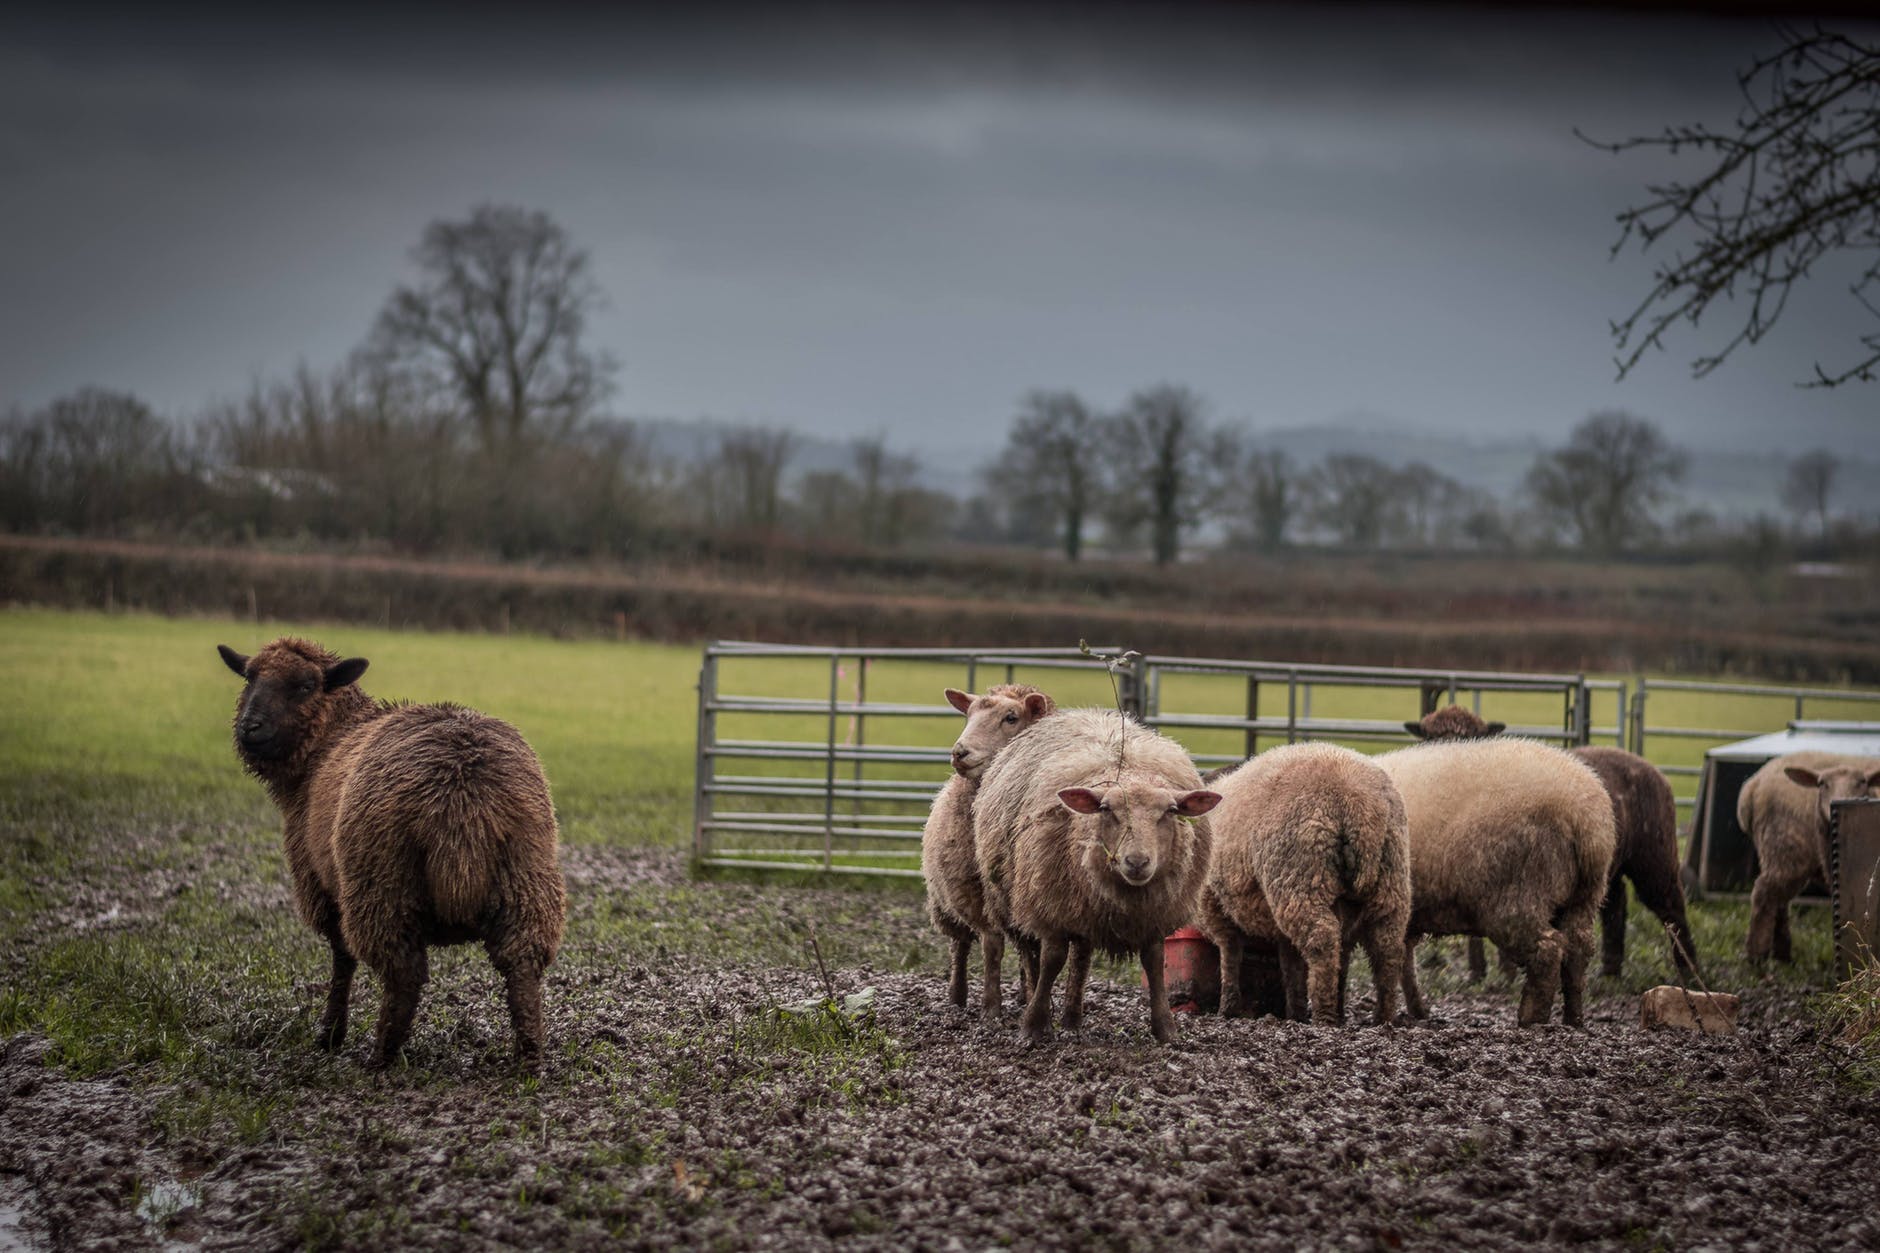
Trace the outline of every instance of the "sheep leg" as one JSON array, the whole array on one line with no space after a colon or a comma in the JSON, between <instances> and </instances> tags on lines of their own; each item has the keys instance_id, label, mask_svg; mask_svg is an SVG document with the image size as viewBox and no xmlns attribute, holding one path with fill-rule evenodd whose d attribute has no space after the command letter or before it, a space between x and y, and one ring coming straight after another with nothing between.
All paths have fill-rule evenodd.
<instances>
[{"instance_id":1,"label":"sheep leg","mask_svg":"<svg viewBox=\"0 0 1880 1253\"><path fill-rule=\"evenodd\" d=\"M1788 902L1794 891L1786 883L1778 884L1766 873L1757 878L1751 892L1751 918L1746 945L1748 961L1757 963L1766 962L1771 956L1776 943L1779 918L1785 930Z\"/></svg>"},{"instance_id":2,"label":"sheep leg","mask_svg":"<svg viewBox=\"0 0 1880 1253\"><path fill-rule=\"evenodd\" d=\"M1002 965L1006 938L1000 931L990 931L980 937L983 969L981 1015L983 1020L989 1024L998 1022L1002 1014Z\"/></svg>"},{"instance_id":3,"label":"sheep leg","mask_svg":"<svg viewBox=\"0 0 1880 1253\"><path fill-rule=\"evenodd\" d=\"M1364 949L1372 969L1376 1005L1374 1022L1381 1026L1393 1024L1396 1018L1398 989L1404 978L1405 947L1399 938L1402 932L1399 914L1394 920L1372 919L1362 933L1359 941ZM1344 963L1349 964L1349 949L1346 950Z\"/></svg>"},{"instance_id":4,"label":"sheep leg","mask_svg":"<svg viewBox=\"0 0 1880 1253\"><path fill-rule=\"evenodd\" d=\"M1584 927L1576 927L1566 933L1565 949L1561 964L1562 1022L1569 1027L1580 1027L1584 1025L1584 1006L1587 972L1592 956L1591 924L1589 919Z\"/></svg>"},{"instance_id":5,"label":"sheep leg","mask_svg":"<svg viewBox=\"0 0 1880 1253\"><path fill-rule=\"evenodd\" d=\"M949 936L950 948L950 961L948 991L950 1000L955 1006L964 1007L967 997L967 969L972 943L971 932L963 934L955 933Z\"/></svg>"},{"instance_id":6,"label":"sheep leg","mask_svg":"<svg viewBox=\"0 0 1880 1253\"><path fill-rule=\"evenodd\" d=\"M327 1003L317 1028L316 1040L319 1047L328 1051L337 1051L343 1043L347 1032L350 996L357 960L347 947L340 930L337 908L329 902L320 911L321 919L320 930L328 941L332 951L332 971L328 988Z\"/></svg>"},{"instance_id":7,"label":"sheep leg","mask_svg":"<svg viewBox=\"0 0 1880 1253\"><path fill-rule=\"evenodd\" d=\"M1521 973L1522 967L1510 954L1497 946L1497 962L1498 970L1502 977L1510 981Z\"/></svg>"},{"instance_id":8,"label":"sheep leg","mask_svg":"<svg viewBox=\"0 0 1880 1253\"><path fill-rule=\"evenodd\" d=\"M1615 977L1621 973L1624 955L1627 914L1627 884L1621 876L1614 875L1610 882L1605 899L1600 910L1601 948L1601 971L1604 976Z\"/></svg>"},{"instance_id":9,"label":"sheep leg","mask_svg":"<svg viewBox=\"0 0 1880 1253\"><path fill-rule=\"evenodd\" d=\"M1020 974L1019 1001L1023 1005L1029 1005L1032 991L1037 981L1040 951L1038 942L1034 938L1008 932L1018 951Z\"/></svg>"},{"instance_id":10,"label":"sheep leg","mask_svg":"<svg viewBox=\"0 0 1880 1253\"><path fill-rule=\"evenodd\" d=\"M320 1048L329 1051L338 1051L347 1035L350 993L358 961L334 935L332 945L332 972L328 989L327 1003L317 1029L317 1041Z\"/></svg>"},{"instance_id":11,"label":"sheep leg","mask_svg":"<svg viewBox=\"0 0 1880 1253\"><path fill-rule=\"evenodd\" d=\"M1038 1044L1048 1041L1051 1035L1051 999L1053 987L1068 957L1068 944L1064 938L1052 938L1041 941L1038 952L1038 970L1032 986L1030 999L1022 1023L1021 1039L1028 1044Z\"/></svg>"},{"instance_id":12,"label":"sheep leg","mask_svg":"<svg viewBox=\"0 0 1880 1253\"><path fill-rule=\"evenodd\" d=\"M382 1069L395 1060L409 1035L423 987L428 981L428 953L421 944L388 955L375 969L384 986L373 1046L366 1063L369 1069Z\"/></svg>"},{"instance_id":13,"label":"sheep leg","mask_svg":"<svg viewBox=\"0 0 1880 1253\"><path fill-rule=\"evenodd\" d=\"M1548 926L1542 929L1537 939L1528 942L1525 937L1515 942L1498 944L1525 968L1526 975L1516 1024L1523 1027L1545 1024L1551 1016L1554 1001L1559 988L1565 951L1562 935Z\"/></svg>"},{"instance_id":14,"label":"sheep leg","mask_svg":"<svg viewBox=\"0 0 1880 1253\"><path fill-rule=\"evenodd\" d=\"M1468 982L1479 983L1485 980L1487 972L1485 945L1481 937L1471 936L1467 940Z\"/></svg>"},{"instance_id":15,"label":"sheep leg","mask_svg":"<svg viewBox=\"0 0 1880 1253\"><path fill-rule=\"evenodd\" d=\"M1241 978L1245 947L1244 936L1237 928L1227 927L1216 938L1220 961L1220 1015L1226 1018L1244 1017L1246 1010L1242 997Z\"/></svg>"},{"instance_id":16,"label":"sheep leg","mask_svg":"<svg viewBox=\"0 0 1880 1253\"><path fill-rule=\"evenodd\" d=\"M1696 974L1696 949L1687 918L1685 901L1677 866L1674 862L1667 867L1654 867L1646 872L1634 867L1633 884L1637 898L1673 933L1672 956L1678 970L1688 979Z\"/></svg>"},{"instance_id":17,"label":"sheep leg","mask_svg":"<svg viewBox=\"0 0 1880 1253\"><path fill-rule=\"evenodd\" d=\"M1299 946L1306 967L1311 1019L1316 1025L1339 1025L1342 1020L1339 992L1340 927L1336 916L1327 914L1313 923Z\"/></svg>"},{"instance_id":18,"label":"sheep leg","mask_svg":"<svg viewBox=\"0 0 1880 1253\"><path fill-rule=\"evenodd\" d=\"M1067 978L1065 1003L1060 1022L1063 1030L1080 1030L1083 1024L1085 987L1092 955L1091 945L1087 941L1073 940L1070 945L1069 970Z\"/></svg>"},{"instance_id":19,"label":"sheep leg","mask_svg":"<svg viewBox=\"0 0 1880 1253\"><path fill-rule=\"evenodd\" d=\"M1792 962L1791 917L1790 902L1785 900L1776 908L1772 950L1775 960L1786 964Z\"/></svg>"},{"instance_id":20,"label":"sheep leg","mask_svg":"<svg viewBox=\"0 0 1880 1253\"><path fill-rule=\"evenodd\" d=\"M1277 943L1281 968L1287 1020L1303 1022L1308 1020L1308 992L1307 965L1299 950L1283 937Z\"/></svg>"},{"instance_id":21,"label":"sheep leg","mask_svg":"<svg viewBox=\"0 0 1880 1253\"><path fill-rule=\"evenodd\" d=\"M1399 966L1406 1013L1413 1019L1428 1019L1429 1012L1418 985L1416 973L1416 949L1422 937L1418 935L1407 935L1402 946L1402 955Z\"/></svg>"},{"instance_id":22,"label":"sheep leg","mask_svg":"<svg viewBox=\"0 0 1880 1253\"><path fill-rule=\"evenodd\" d=\"M1155 1039L1162 1043L1170 1043L1176 1038L1176 1029L1166 990L1164 959L1164 940L1159 936L1142 945L1139 955L1147 980L1151 1027Z\"/></svg>"}]
</instances>

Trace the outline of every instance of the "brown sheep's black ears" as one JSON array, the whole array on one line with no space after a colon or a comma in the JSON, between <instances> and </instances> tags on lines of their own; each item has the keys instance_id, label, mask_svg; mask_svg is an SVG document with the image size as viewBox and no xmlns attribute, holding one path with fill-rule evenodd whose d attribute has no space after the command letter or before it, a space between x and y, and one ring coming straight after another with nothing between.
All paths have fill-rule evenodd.
<instances>
[{"instance_id":1,"label":"brown sheep's black ears","mask_svg":"<svg viewBox=\"0 0 1880 1253\"><path fill-rule=\"evenodd\" d=\"M217 649L221 658L227 667L237 675L246 678L245 670L250 659L234 650L226 645L218 645Z\"/></svg>"},{"instance_id":2,"label":"brown sheep's black ears","mask_svg":"<svg viewBox=\"0 0 1880 1253\"><path fill-rule=\"evenodd\" d=\"M1820 783L1820 778L1815 772L1799 767L1790 766L1784 768L1784 773L1790 781L1800 786L1811 789L1817 788Z\"/></svg>"},{"instance_id":3,"label":"brown sheep's black ears","mask_svg":"<svg viewBox=\"0 0 1880 1253\"><path fill-rule=\"evenodd\" d=\"M1050 697L1040 692L1034 692L1027 695L1024 699L1025 713L1033 720L1039 719L1053 712L1054 705Z\"/></svg>"},{"instance_id":4,"label":"brown sheep's black ears","mask_svg":"<svg viewBox=\"0 0 1880 1253\"><path fill-rule=\"evenodd\" d=\"M969 713L973 699L970 694L956 689L945 689L945 698L952 707L962 714Z\"/></svg>"},{"instance_id":5,"label":"brown sheep's black ears","mask_svg":"<svg viewBox=\"0 0 1880 1253\"><path fill-rule=\"evenodd\" d=\"M1483 731L1484 736L1497 736L1503 734L1507 729L1507 723L1499 721L1495 721L1486 723Z\"/></svg>"},{"instance_id":6,"label":"brown sheep's black ears","mask_svg":"<svg viewBox=\"0 0 1880 1253\"><path fill-rule=\"evenodd\" d=\"M1880 787L1880 770L1876 770L1869 773L1866 780L1866 784L1869 789Z\"/></svg>"},{"instance_id":7,"label":"brown sheep's black ears","mask_svg":"<svg viewBox=\"0 0 1880 1253\"><path fill-rule=\"evenodd\" d=\"M1419 739L1427 739L1427 732L1420 721L1406 721L1402 724L1407 732Z\"/></svg>"},{"instance_id":8,"label":"brown sheep's black ears","mask_svg":"<svg viewBox=\"0 0 1880 1253\"><path fill-rule=\"evenodd\" d=\"M1058 792L1058 799L1068 808L1075 812L1083 814L1093 814L1099 812L1102 806L1101 800L1094 791L1084 788L1069 788Z\"/></svg>"},{"instance_id":9,"label":"brown sheep's black ears","mask_svg":"<svg viewBox=\"0 0 1880 1253\"><path fill-rule=\"evenodd\" d=\"M1174 804L1175 810L1184 817L1199 817L1211 811L1223 800L1219 793L1207 790L1195 790L1183 794L1177 797Z\"/></svg>"},{"instance_id":10,"label":"brown sheep's black ears","mask_svg":"<svg viewBox=\"0 0 1880 1253\"><path fill-rule=\"evenodd\" d=\"M333 692L352 684L358 680L367 669L369 662L363 658L352 658L339 661L326 668L324 675L324 691Z\"/></svg>"}]
</instances>

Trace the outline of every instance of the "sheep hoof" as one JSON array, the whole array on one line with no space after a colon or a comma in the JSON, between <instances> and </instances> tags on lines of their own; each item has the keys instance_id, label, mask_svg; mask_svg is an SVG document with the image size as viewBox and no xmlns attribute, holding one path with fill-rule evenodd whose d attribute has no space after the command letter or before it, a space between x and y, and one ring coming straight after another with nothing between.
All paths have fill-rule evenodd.
<instances>
[{"instance_id":1,"label":"sheep hoof","mask_svg":"<svg viewBox=\"0 0 1880 1253\"><path fill-rule=\"evenodd\" d=\"M1029 1049L1043 1046L1050 1042L1051 1036L1048 1029L1041 1029L1026 1028L1021 1033L1020 1041L1022 1046Z\"/></svg>"},{"instance_id":2,"label":"sheep hoof","mask_svg":"<svg viewBox=\"0 0 1880 1253\"><path fill-rule=\"evenodd\" d=\"M346 1026L322 1022L317 1029L315 1042L318 1049L325 1052L336 1052L342 1047L346 1034Z\"/></svg>"}]
</instances>

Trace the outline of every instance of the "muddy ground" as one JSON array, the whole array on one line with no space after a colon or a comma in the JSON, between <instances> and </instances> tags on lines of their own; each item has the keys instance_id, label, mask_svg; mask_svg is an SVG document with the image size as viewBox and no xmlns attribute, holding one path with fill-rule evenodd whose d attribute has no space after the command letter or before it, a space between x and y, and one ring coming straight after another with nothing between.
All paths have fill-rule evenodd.
<instances>
[{"instance_id":1,"label":"muddy ground","mask_svg":"<svg viewBox=\"0 0 1880 1253\"><path fill-rule=\"evenodd\" d=\"M1641 1033L1631 994L1599 997L1588 1029L1515 1031L1510 991L1442 994L1434 1025L1381 1029L1184 1018L1176 1046L1152 1044L1139 991L1120 967L1092 983L1087 1030L1035 1051L946 1003L939 974L846 959L833 930L875 927L871 954L932 949L917 897L736 884L686 885L674 854L570 852L571 946L549 981L551 1054L538 1080L512 1073L495 977L473 949L440 958L403 1068L369 1078L358 1067L377 989L365 979L347 1051L328 1060L272 1042L255 1046L264 1122L188 1129L172 1114L190 1083L152 1066L79 1080L50 1065L44 1037L17 1033L0 1048L0 1248L576 1247L606 1244L735 1248L1242 1247L1495 1247L1534 1243L1681 1248L1880 1248L1880 1096L1848 1079L1846 1050L1822 1037L1795 990L1748 988L1741 1034L1724 1039ZM605 945L602 914L637 900L634 935L687 934L702 914L725 937L781 928L803 938L803 959L778 961L772 948L637 940L632 953ZM873 1005L855 1016L775 1011L825 990L806 936L813 921L835 959L829 976L842 996L874 988ZM295 992L310 1017L321 993L316 966Z\"/></svg>"}]
</instances>

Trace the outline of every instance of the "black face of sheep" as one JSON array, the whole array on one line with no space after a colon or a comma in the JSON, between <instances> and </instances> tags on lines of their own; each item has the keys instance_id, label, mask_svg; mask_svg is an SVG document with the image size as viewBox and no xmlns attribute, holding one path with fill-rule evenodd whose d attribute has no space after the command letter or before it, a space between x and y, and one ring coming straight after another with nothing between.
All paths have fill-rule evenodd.
<instances>
[{"instance_id":1,"label":"black face of sheep","mask_svg":"<svg viewBox=\"0 0 1880 1253\"><path fill-rule=\"evenodd\" d=\"M264 663L222 645L217 649L227 667L246 681L238 703L233 726L237 753L249 764L264 765L291 755L313 730L325 695L356 683L370 663L364 658L343 659L326 666L287 650L270 650Z\"/></svg>"},{"instance_id":2,"label":"black face of sheep","mask_svg":"<svg viewBox=\"0 0 1880 1253\"><path fill-rule=\"evenodd\" d=\"M1222 799L1219 794L1205 789L1178 793L1136 781L1112 785L1100 792L1087 788L1068 788L1057 794L1067 809L1088 819L1077 824L1089 838L1085 865L1099 882L1113 878L1132 888L1143 888L1152 882L1161 868L1175 858L1182 824L1212 811Z\"/></svg>"}]
</instances>

